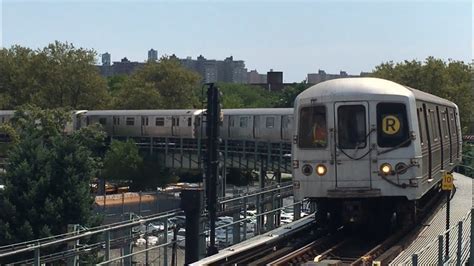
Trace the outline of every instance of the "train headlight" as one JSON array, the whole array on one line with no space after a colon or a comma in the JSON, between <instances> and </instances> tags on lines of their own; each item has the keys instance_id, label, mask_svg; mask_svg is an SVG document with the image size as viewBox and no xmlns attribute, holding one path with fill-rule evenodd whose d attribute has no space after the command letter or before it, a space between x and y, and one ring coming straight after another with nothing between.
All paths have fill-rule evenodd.
<instances>
[{"instance_id":1,"label":"train headlight","mask_svg":"<svg viewBox=\"0 0 474 266\"><path fill-rule=\"evenodd\" d=\"M311 165L307 164L306 164L302 166L302 173L307 176L310 176L312 173L313 169Z\"/></svg>"},{"instance_id":2,"label":"train headlight","mask_svg":"<svg viewBox=\"0 0 474 266\"><path fill-rule=\"evenodd\" d=\"M383 163L380 167L380 172L384 175L389 175L392 171L392 166L388 163Z\"/></svg>"},{"instance_id":3,"label":"train headlight","mask_svg":"<svg viewBox=\"0 0 474 266\"><path fill-rule=\"evenodd\" d=\"M320 164L316 166L316 173L320 176L322 176L326 174L327 170L327 168L322 164Z\"/></svg>"}]
</instances>

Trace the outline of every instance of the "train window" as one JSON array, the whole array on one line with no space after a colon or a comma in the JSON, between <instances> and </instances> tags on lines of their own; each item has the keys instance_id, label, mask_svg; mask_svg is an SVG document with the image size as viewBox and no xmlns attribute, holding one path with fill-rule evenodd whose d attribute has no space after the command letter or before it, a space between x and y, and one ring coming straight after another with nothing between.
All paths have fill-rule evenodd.
<instances>
[{"instance_id":1,"label":"train window","mask_svg":"<svg viewBox=\"0 0 474 266\"><path fill-rule=\"evenodd\" d=\"M200 119L201 121L200 117L195 117L195 126L199 127L200 125Z\"/></svg>"},{"instance_id":2,"label":"train window","mask_svg":"<svg viewBox=\"0 0 474 266\"><path fill-rule=\"evenodd\" d=\"M176 117L172 118L172 126L176 126L179 127L179 117Z\"/></svg>"},{"instance_id":3,"label":"train window","mask_svg":"<svg viewBox=\"0 0 474 266\"><path fill-rule=\"evenodd\" d=\"M165 122L164 121L164 117L156 117L155 120L155 126L164 126Z\"/></svg>"},{"instance_id":4,"label":"train window","mask_svg":"<svg viewBox=\"0 0 474 266\"><path fill-rule=\"evenodd\" d=\"M394 147L400 145L403 147L409 146L411 141L409 141L409 133L406 109L405 104L399 103L378 103L377 106L377 140L378 146L383 147ZM421 130L420 119L418 119L419 121L420 130ZM420 137L422 135L420 131Z\"/></svg>"},{"instance_id":5,"label":"train window","mask_svg":"<svg viewBox=\"0 0 474 266\"><path fill-rule=\"evenodd\" d=\"M451 131L456 137L457 133L456 121L455 121L453 112L451 110L450 114L451 118L451 125L452 129Z\"/></svg>"},{"instance_id":6,"label":"train window","mask_svg":"<svg viewBox=\"0 0 474 266\"><path fill-rule=\"evenodd\" d=\"M300 112L299 125L299 132L298 143L299 147L304 148L325 148L327 145L327 135L326 114L326 110L325 106L313 106L309 107L303 107Z\"/></svg>"},{"instance_id":7,"label":"train window","mask_svg":"<svg viewBox=\"0 0 474 266\"><path fill-rule=\"evenodd\" d=\"M120 118L118 117L113 117L113 124L116 125L120 125Z\"/></svg>"},{"instance_id":8,"label":"train window","mask_svg":"<svg viewBox=\"0 0 474 266\"><path fill-rule=\"evenodd\" d=\"M142 126L148 126L148 121L149 121L148 117L142 117Z\"/></svg>"},{"instance_id":9,"label":"train window","mask_svg":"<svg viewBox=\"0 0 474 266\"><path fill-rule=\"evenodd\" d=\"M442 120L444 135L444 136L447 140L449 137L448 120L447 115L447 111L443 111L442 114Z\"/></svg>"},{"instance_id":10,"label":"train window","mask_svg":"<svg viewBox=\"0 0 474 266\"><path fill-rule=\"evenodd\" d=\"M439 130L437 124L436 118L434 112L434 110L430 109L429 108L431 124L431 128L433 133L433 141L436 142L439 140Z\"/></svg>"},{"instance_id":11,"label":"train window","mask_svg":"<svg viewBox=\"0 0 474 266\"><path fill-rule=\"evenodd\" d=\"M135 121L134 117L126 117L126 125L128 126L132 126L134 125L134 121Z\"/></svg>"},{"instance_id":12,"label":"train window","mask_svg":"<svg viewBox=\"0 0 474 266\"><path fill-rule=\"evenodd\" d=\"M106 118L99 118L99 123L102 125L106 125L107 123L105 122L107 122Z\"/></svg>"},{"instance_id":13,"label":"train window","mask_svg":"<svg viewBox=\"0 0 474 266\"><path fill-rule=\"evenodd\" d=\"M338 138L338 147L342 149L355 149L362 148L366 147L366 141L367 137L366 128L366 118L365 107L362 105L343 105L338 108L337 112L338 120L337 124Z\"/></svg>"},{"instance_id":14,"label":"train window","mask_svg":"<svg viewBox=\"0 0 474 266\"><path fill-rule=\"evenodd\" d=\"M422 146L424 145L423 138L423 131L424 127L423 129L421 120L420 116L420 113L422 113L422 108L418 108L420 109L417 109L417 115L419 131L420 142Z\"/></svg>"},{"instance_id":15,"label":"train window","mask_svg":"<svg viewBox=\"0 0 474 266\"><path fill-rule=\"evenodd\" d=\"M275 118L273 117L266 117L266 128L273 128L274 126Z\"/></svg>"},{"instance_id":16,"label":"train window","mask_svg":"<svg viewBox=\"0 0 474 266\"><path fill-rule=\"evenodd\" d=\"M248 117L240 117L240 127L243 128L247 128L248 126Z\"/></svg>"},{"instance_id":17,"label":"train window","mask_svg":"<svg viewBox=\"0 0 474 266\"><path fill-rule=\"evenodd\" d=\"M189 128L190 126L191 128L192 123L192 119L189 117L187 120L188 124L187 122Z\"/></svg>"}]
</instances>

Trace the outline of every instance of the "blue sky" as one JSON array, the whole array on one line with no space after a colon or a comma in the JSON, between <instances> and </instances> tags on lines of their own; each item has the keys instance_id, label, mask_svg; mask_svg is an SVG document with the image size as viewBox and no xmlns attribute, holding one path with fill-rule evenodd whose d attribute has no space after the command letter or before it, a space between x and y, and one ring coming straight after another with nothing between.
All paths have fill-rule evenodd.
<instances>
[{"instance_id":1,"label":"blue sky","mask_svg":"<svg viewBox=\"0 0 474 266\"><path fill-rule=\"evenodd\" d=\"M159 55L175 53L178 57L191 56L195 58L200 54L210 59L223 59L231 54L236 59L245 60L248 70L256 69L262 74L271 69L283 71L285 82L305 80L306 74L323 69L330 74L344 70L351 74L369 71L382 62L391 60L398 61L415 59L422 60L431 55L440 58L470 61L472 57L473 11L471 1L414 1L367 1L300 1L296 2L282 1L237 1L232 2L214 1L176 1L172 2L156 1L23 1L2 0L2 46L7 47L16 44L33 48L40 48L55 40L71 42L77 46L95 49L99 53L110 52L114 61L118 61L125 56L134 61L144 61L150 48L158 50Z\"/></svg>"}]
</instances>

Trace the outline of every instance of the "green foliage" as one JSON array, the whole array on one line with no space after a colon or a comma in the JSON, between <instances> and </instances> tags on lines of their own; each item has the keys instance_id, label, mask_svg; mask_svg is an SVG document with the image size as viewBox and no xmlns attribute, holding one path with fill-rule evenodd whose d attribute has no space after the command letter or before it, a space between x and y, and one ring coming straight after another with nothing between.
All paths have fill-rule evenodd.
<instances>
[{"instance_id":1,"label":"green foliage","mask_svg":"<svg viewBox=\"0 0 474 266\"><path fill-rule=\"evenodd\" d=\"M463 152L462 163L460 163L464 166L460 166L460 173L470 177L474 178L474 144L470 144L466 142L464 143L463 144ZM465 166L467 167L462 167Z\"/></svg>"},{"instance_id":2,"label":"green foliage","mask_svg":"<svg viewBox=\"0 0 474 266\"><path fill-rule=\"evenodd\" d=\"M66 136L63 130L65 125L68 120L69 114L60 110L42 110L32 107L19 109L11 121L18 138L18 142L11 146L8 152L8 162L4 176L5 184L5 189L0 195L0 208L2 212L0 219L0 245L40 238L67 232L67 224L80 224L86 226L97 225L99 221L92 211L93 199L89 192L89 182L97 174L97 160L87 143L97 145L96 140L102 143L103 139L90 139L81 130Z\"/></svg>"},{"instance_id":3,"label":"green foliage","mask_svg":"<svg viewBox=\"0 0 474 266\"><path fill-rule=\"evenodd\" d=\"M102 176L109 180L122 180L122 181L135 179L139 174L139 169L141 169L143 162L143 160L139 153L138 147L136 145L132 140L121 142L123 141L112 140L112 141L105 155Z\"/></svg>"},{"instance_id":4,"label":"green foliage","mask_svg":"<svg viewBox=\"0 0 474 266\"><path fill-rule=\"evenodd\" d=\"M289 86L286 86L279 94L277 99L275 103L275 107L281 107L279 108L287 107L285 108L293 107L296 97L302 92L307 89L310 85L303 82L299 83L295 83Z\"/></svg>"},{"instance_id":5,"label":"green foliage","mask_svg":"<svg viewBox=\"0 0 474 266\"><path fill-rule=\"evenodd\" d=\"M275 100L275 93L267 91L261 87L243 84L227 83L219 83L218 86L222 94L222 102L223 108L259 108L272 107Z\"/></svg>"},{"instance_id":6,"label":"green foliage","mask_svg":"<svg viewBox=\"0 0 474 266\"><path fill-rule=\"evenodd\" d=\"M127 79L121 85L112 104L113 109L177 109L192 108L198 105L198 101L193 92L199 85L200 78L199 75L182 67L176 59L163 57L159 62L149 61L141 68L136 71Z\"/></svg>"},{"instance_id":7,"label":"green foliage","mask_svg":"<svg viewBox=\"0 0 474 266\"><path fill-rule=\"evenodd\" d=\"M471 127L474 103L474 93L472 89L472 67L460 61L449 60L448 62L438 59L429 56L424 62L414 60L401 62L396 64L391 61L377 65L372 76L387 79L451 100L458 105L460 112L461 124L465 133Z\"/></svg>"},{"instance_id":8,"label":"green foliage","mask_svg":"<svg viewBox=\"0 0 474 266\"><path fill-rule=\"evenodd\" d=\"M5 48L0 50L0 109L14 109L23 104L34 104L40 107L49 108L65 107L75 109L101 109L108 100L107 86L106 82L99 74L94 64L96 55L94 51L81 48L76 48L71 44L57 41L42 49L33 50L19 46L13 46L9 49Z\"/></svg>"}]
</instances>

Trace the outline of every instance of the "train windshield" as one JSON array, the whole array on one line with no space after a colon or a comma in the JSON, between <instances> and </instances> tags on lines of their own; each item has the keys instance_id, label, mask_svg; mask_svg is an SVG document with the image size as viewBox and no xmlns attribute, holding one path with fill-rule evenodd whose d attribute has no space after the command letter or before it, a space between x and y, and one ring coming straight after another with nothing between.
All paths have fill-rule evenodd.
<instances>
[{"instance_id":1,"label":"train windshield","mask_svg":"<svg viewBox=\"0 0 474 266\"><path fill-rule=\"evenodd\" d=\"M378 146L383 147L393 147L398 146L405 147L410 144L406 109L405 104L399 103L378 103L377 106L377 138Z\"/></svg>"},{"instance_id":2,"label":"train windshield","mask_svg":"<svg viewBox=\"0 0 474 266\"><path fill-rule=\"evenodd\" d=\"M325 148L327 145L327 135L326 114L326 110L325 106L313 106L309 107L304 107L300 110L299 131L298 144L300 148Z\"/></svg>"},{"instance_id":3,"label":"train windshield","mask_svg":"<svg viewBox=\"0 0 474 266\"><path fill-rule=\"evenodd\" d=\"M342 149L357 149L366 147L366 120L365 107L362 105L343 105L338 108L338 147Z\"/></svg>"}]
</instances>

